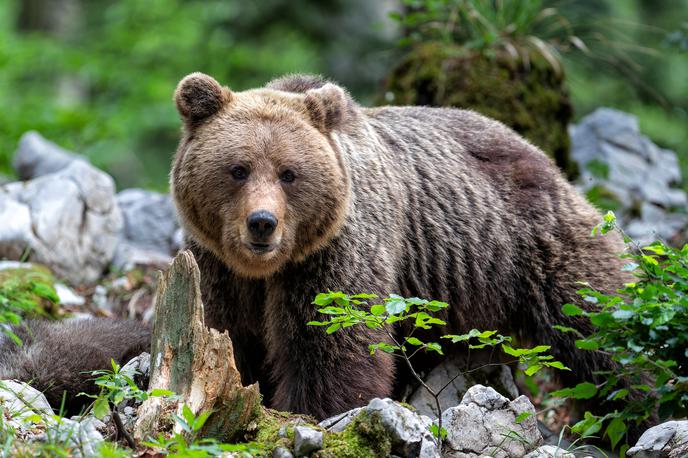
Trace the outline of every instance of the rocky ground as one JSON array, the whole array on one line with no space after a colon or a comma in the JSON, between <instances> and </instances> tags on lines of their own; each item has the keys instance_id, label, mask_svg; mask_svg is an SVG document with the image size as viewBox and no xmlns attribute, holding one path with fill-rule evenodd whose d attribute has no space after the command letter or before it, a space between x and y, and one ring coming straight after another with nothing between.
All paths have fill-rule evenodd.
<instances>
[{"instance_id":1,"label":"rocky ground","mask_svg":"<svg viewBox=\"0 0 688 458\"><path fill-rule=\"evenodd\" d=\"M130 317L149 322L154 312L153 301L157 271L165 268L184 242L170 195L138 189L127 189L117 193L112 178L82 157L59 148L32 131L22 138L13 163L20 180L0 185L0 260L0 278L24 271L41 271L58 279L55 286L60 299L60 309L49 312L78 319L90 316ZM612 206L628 234L643 242L659 238L675 244L686 242L688 197L681 187L680 169L675 153L657 147L639 132L637 120L630 115L603 107L570 128L574 157L582 169L578 187L598 204ZM441 396L443 426L447 428L443 457L543 457L603 456L593 449L575 447L547 429L557 428L568 419L566 410L553 408L535 415L543 406L521 395L508 367L504 366L455 379ZM272 457L309 456L331 456L332 444L344 437L367 438L399 457L439 457L430 428L439 421L432 401L422 387L408 392L403 405L388 399L373 399L368 405L313 425L297 421L286 429ZM111 419L98 420L93 416L66 418L55 416L41 393L27 385L3 380L0 384L0 403L5 412L0 427L13 429L21 440L29 442L59 438L74 445L74 456L96 456L97 444L116 435ZM688 421L672 421L648 430L627 454L634 457L679 457L688 454ZM459 371L455 361L447 361L424 377L431 387L442 386ZM119 407L126 427L134 424L137 406L129 401ZM144 355L129 364L145 374L147 361Z\"/></svg>"}]
</instances>

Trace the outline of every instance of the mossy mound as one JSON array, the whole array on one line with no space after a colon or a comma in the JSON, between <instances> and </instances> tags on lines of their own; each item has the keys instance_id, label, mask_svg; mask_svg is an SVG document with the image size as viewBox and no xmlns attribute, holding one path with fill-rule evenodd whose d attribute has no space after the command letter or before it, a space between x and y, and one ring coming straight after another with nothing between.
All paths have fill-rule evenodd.
<instances>
[{"instance_id":1,"label":"mossy mound","mask_svg":"<svg viewBox=\"0 0 688 458\"><path fill-rule=\"evenodd\" d=\"M577 167L570 157L570 139L566 128L572 118L573 112L563 75L557 73L541 56L533 55L528 62L500 53L491 56L454 45L447 45L439 43L425 43L414 48L390 74L386 79L382 96L378 102L396 105L418 105L467 108L504 122L550 155L570 179L577 175Z\"/></svg>"},{"instance_id":2,"label":"mossy mound","mask_svg":"<svg viewBox=\"0 0 688 458\"><path fill-rule=\"evenodd\" d=\"M23 267L0 269L0 306L12 311L25 318L45 317L56 318L60 315L59 300L54 289L55 279L49 269L37 264L30 264Z\"/></svg>"},{"instance_id":3,"label":"mossy mound","mask_svg":"<svg viewBox=\"0 0 688 458\"><path fill-rule=\"evenodd\" d=\"M313 458L367 458L391 456L392 445L388 433L382 424L379 415L362 412L340 433L325 433L323 448L313 454Z\"/></svg>"},{"instance_id":4,"label":"mossy mound","mask_svg":"<svg viewBox=\"0 0 688 458\"><path fill-rule=\"evenodd\" d=\"M266 456L270 456L275 448L282 447L292 451L294 443L294 427L298 425L306 426L323 432L323 447L312 454L313 458L370 458L386 456L391 456L392 446L389 434L382 424L378 414L360 413L341 433L329 432L319 427L314 419L307 416L281 412L270 409L263 410L253 427L253 432L246 435L247 441L261 449Z\"/></svg>"}]
</instances>

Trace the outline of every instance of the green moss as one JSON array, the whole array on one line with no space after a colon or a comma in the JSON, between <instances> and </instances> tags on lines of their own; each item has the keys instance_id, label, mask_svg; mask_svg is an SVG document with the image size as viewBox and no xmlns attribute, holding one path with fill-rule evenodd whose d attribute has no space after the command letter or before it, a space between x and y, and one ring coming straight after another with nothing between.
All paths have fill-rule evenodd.
<instances>
[{"instance_id":1,"label":"green moss","mask_svg":"<svg viewBox=\"0 0 688 458\"><path fill-rule=\"evenodd\" d=\"M456 46L437 43L427 43L416 46L387 78L382 102L400 105L420 105L468 108L504 122L550 155L569 177L577 175L577 169L569 154L570 144L567 127L572 118L573 113L563 75L557 74L547 62L534 54L527 62L502 54L490 56Z\"/></svg>"},{"instance_id":2,"label":"green moss","mask_svg":"<svg viewBox=\"0 0 688 458\"><path fill-rule=\"evenodd\" d=\"M315 420L307 416L291 414L270 409L263 409L256 422L255 430L256 432L251 441L261 448L268 456L275 447L282 446L289 449L293 449L294 431L294 426L297 424L307 425L316 429ZM279 431L284 427L285 430L284 437L280 437Z\"/></svg>"},{"instance_id":3,"label":"green moss","mask_svg":"<svg viewBox=\"0 0 688 458\"><path fill-rule=\"evenodd\" d=\"M379 415L375 414L370 415L364 412L355 419L340 433L325 433L323 448L312 455L316 458L353 458L382 457L391 455L391 441L384 427L381 423Z\"/></svg>"},{"instance_id":4,"label":"green moss","mask_svg":"<svg viewBox=\"0 0 688 458\"><path fill-rule=\"evenodd\" d=\"M30 268L12 268L0 270L0 296L15 304L22 311L21 315L27 318L40 317L49 317L54 318L58 317L60 311L58 303L59 299L54 290L55 279L49 269L41 265L31 264Z\"/></svg>"}]
</instances>

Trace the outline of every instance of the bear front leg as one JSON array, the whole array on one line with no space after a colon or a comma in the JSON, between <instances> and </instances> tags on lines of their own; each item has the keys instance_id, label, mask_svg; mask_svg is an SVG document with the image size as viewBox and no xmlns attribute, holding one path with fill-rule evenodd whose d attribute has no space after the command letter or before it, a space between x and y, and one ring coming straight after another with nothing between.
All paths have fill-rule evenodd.
<instances>
[{"instance_id":1,"label":"bear front leg","mask_svg":"<svg viewBox=\"0 0 688 458\"><path fill-rule=\"evenodd\" d=\"M272 405L276 409L306 414L322 419L366 404L371 398L391 396L394 378L394 363L392 355L380 352L370 356L369 344L389 341L386 335L382 330L372 330L362 325L340 329L329 336L322 327L308 326L307 321L323 321L327 317L317 312L318 306L311 304L318 291L312 290L298 292L280 289L269 290L265 318L267 338L268 358L275 387ZM336 288L348 292L352 292L343 288Z\"/></svg>"}]
</instances>

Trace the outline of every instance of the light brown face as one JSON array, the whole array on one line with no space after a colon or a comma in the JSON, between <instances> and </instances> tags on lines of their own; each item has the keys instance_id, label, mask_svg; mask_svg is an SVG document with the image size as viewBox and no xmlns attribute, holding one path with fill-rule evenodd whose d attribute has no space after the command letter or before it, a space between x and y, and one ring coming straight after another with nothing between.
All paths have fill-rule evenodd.
<instances>
[{"instance_id":1,"label":"light brown face","mask_svg":"<svg viewBox=\"0 0 688 458\"><path fill-rule=\"evenodd\" d=\"M250 277L266 277L277 271L287 262L300 260L320 247L338 232L345 217L349 198L348 178L340 158L325 133L315 127L303 104L303 96L266 90L257 90L244 93L231 93L216 112L199 122L186 124L187 134L180 144L171 178L174 197L186 228L196 240L213 252L238 274Z\"/></svg>"}]
</instances>

